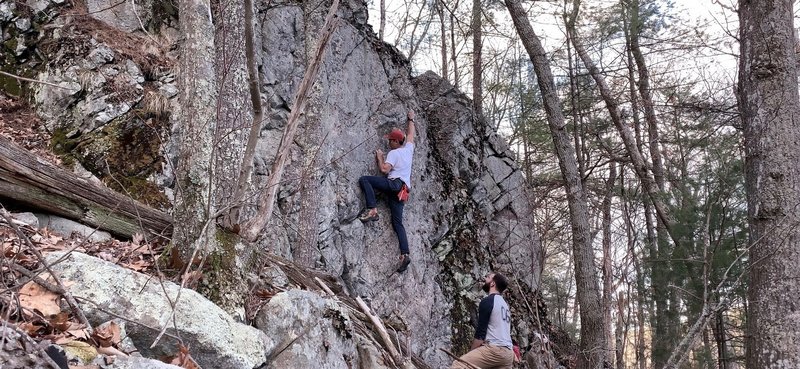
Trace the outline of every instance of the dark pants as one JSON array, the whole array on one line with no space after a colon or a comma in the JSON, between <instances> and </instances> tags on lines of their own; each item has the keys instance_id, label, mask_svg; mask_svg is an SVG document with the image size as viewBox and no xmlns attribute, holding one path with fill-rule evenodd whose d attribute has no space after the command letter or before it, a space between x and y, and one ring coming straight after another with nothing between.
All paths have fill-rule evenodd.
<instances>
[{"instance_id":1,"label":"dark pants","mask_svg":"<svg viewBox=\"0 0 800 369\"><path fill-rule=\"evenodd\" d=\"M400 250L402 254L409 254L409 248L405 229L402 222L404 203L398 200L397 194L401 190L403 183L401 179L390 179L380 176L362 176L359 180L359 184L365 196L366 204L366 208L371 209L377 206L376 194L375 191L379 191L386 194L388 202L388 206L391 212L391 219L393 228L397 236Z\"/></svg>"}]
</instances>

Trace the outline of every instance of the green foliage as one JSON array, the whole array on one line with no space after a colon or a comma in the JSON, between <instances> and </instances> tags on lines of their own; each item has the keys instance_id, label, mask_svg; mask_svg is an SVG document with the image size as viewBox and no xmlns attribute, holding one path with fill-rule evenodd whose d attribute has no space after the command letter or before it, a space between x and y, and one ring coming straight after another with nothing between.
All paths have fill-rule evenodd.
<instances>
[{"instance_id":1,"label":"green foliage","mask_svg":"<svg viewBox=\"0 0 800 369\"><path fill-rule=\"evenodd\" d=\"M677 222L675 229L681 242L672 248L667 260L670 275L666 281L675 287L675 295L670 294L670 305L680 309L674 313L685 318L686 324L676 333L680 338L699 315L704 305L716 302L731 294L743 300L745 291L744 284L733 284L744 271L742 255L747 243L747 212L744 189L743 166L743 156L740 150L740 132L722 125L720 116L709 114L698 115L679 107L697 99L689 84L683 88L673 90L669 93L676 106L669 114L669 125L664 126L666 152L670 190L668 194L674 217ZM701 351L694 356L697 365L710 365L713 361L710 355ZM716 291L718 285L724 287Z\"/></svg>"},{"instance_id":2,"label":"green foliage","mask_svg":"<svg viewBox=\"0 0 800 369\"><path fill-rule=\"evenodd\" d=\"M638 4L638 23L633 25L634 29L638 29L640 36L649 37L653 37L660 32L670 27L677 17L673 11L675 3L671 0L625 0L629 7L628 12L632 11Z\"/></svg>"},{"instance_id":3,"label":"green foliage","mask_svg":"<svg viewBox=\"0 0 800 369\"><path fill-rule=\"evenodd\" d=\"M580 327L576 323L571 317L574 307L572 304L575 298L574 283L572 275L568 273L561 274L552 270L543 272L541 283L541 290L546 292L543 297L548 307L548 317L555 325L562 328L574 341L578 342L579 338Z\"/></svg>"}]
</instances>

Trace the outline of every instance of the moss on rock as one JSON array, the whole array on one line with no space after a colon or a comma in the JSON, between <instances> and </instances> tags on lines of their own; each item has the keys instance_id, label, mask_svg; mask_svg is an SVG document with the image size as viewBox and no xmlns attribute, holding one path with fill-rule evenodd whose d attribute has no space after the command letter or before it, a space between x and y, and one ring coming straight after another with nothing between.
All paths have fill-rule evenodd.
<instances>
[{"instance_id":1,"label":"moss on rock","mask_svg":"<svg viewBox=\"0 0 800 369\"><path fill-rule=\"evenodd\" d=\"M169 201L157 186L148 179L160 170L163 160L161 153L161 138L167 128L167 117L149 117L139 111L133 111L96 131L73 138L69 137L65 129L54 130L51 139L51 148L63 161L66 166L73 166L76 161L99 178L109 187L119 192L128 194L137 200L155 208L164 208L169 206Z\"/></svg>"},{"instance_id":2,"label":"moss on rock","mask_svg":"<svg viewBox=\"0 0 800 369\"><path fill-rule=\"evenodd\" d=\"M68 167L72 167L76 161L76 157L71 154L80 141L79 140L68 138L67 133L65 129L58 129L52 132L50 140L50 150L59 157L64 165Z\"/></svg>"},{"instance_id":3,"label":"moss on rock","mask_svg":"<svg viewBox=\"0 0 800 369\"><path fill-rule=\"evenodd\" d=\"M204 271L204 282L197 291L202 294L229 313L235 316L244 314L244 299L247 289L238 256L237 249L241 241L240 236L218 227L215 233L215 248L208 256L207 266Z\"/></svg>"}]
</instances>

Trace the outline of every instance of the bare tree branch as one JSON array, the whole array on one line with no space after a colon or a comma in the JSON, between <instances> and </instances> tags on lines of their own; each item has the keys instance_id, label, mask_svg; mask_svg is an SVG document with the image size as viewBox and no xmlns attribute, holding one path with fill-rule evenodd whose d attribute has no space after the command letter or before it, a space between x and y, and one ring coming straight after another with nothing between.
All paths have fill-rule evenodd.
<instances>
[{"instance_id":1,"label":"bare tree branch","mask_svg":"<svg viewBox=\"0 0 800 369\"><path fill-rule=\"evenodd\" d=\"M322 29L320 39L315 56L307 70L295 97L295 102L288 120L287 126L282 137L276 158L265 189L260 196L258 213L251 219L245 223L241 235L245 240L254 241L259 238L263 229L268 223L271 217L278 188L296 131L299 124L299 120L304 111L308 97L308 93L318 73L326 47L338 23L336 15L340 0L334 0L326 18L325 24ZM249 260L249 255L245 255L245 260Z\"/></svg>"},{"instance_id":2,"label":"bare tree branch","mask_svg":"<svg viewBox=\"0 0 800 369\"><path fill-rule=\"evenodd\" d=\"M0 71L0 75L2 75L16 79L20 81L23 81L35 83L46 85L53 87L70 90L73 90L73 88L62 86L48 82L28 78L19 76L17 75L2 71Z\"/></svg>"},{"instance_id":3,"label":"bare tree branch","mask_svg":"<svg viewBox=\"0 0 800 369\"><path fill-rule=\"evenodd\" d=\"M258 72L255 59L253 13L253 0L245 0L244 6L245 14L245 51L247 64L249 91L251 101L253 108L253 118L244 155L242 161L239 174L236 185L236 191L232 201L233 205L223 223L227 228L232 229L239 223L239 214L252 172L256 146L258 141L258 134L260 130L263 119L263 110L260 93L260 75Z\"/></svg>"},{"instance_id":4,"label":"bare tree branch","mask_svg":"<svg viewBox=\"0 0 800 369\"><path fill-rule=\"evenodd\" d=\"M80 322L86 326L87 331L91 334L94 330L85 315L72 295L65 287L56 273L51 268L40 251L31 241L19 228L12 220L12 219L4 208L0 209L0 214L12 228L20 239L23 240L31 252L36 256L38 260L53 278L58 289L52 288L55 286L48 284L42 286L56 293L63 295L69 306Z\"/></svg>"},{"instance_id":5,"label":"bare tree branch","mask_svg":"<svg viewBox=\"0 0 800 369\"><path fill-rule=\"evenodd\" d=\"M612 120L620 135L631 158L635 171L653 204L659 217L675 245L679 245L679 239L674 231L675 222L667 206L662 199L661 192L654 180L650 175L650 168L637 147L631 130L622 120L619 109L619 104L608 86L604 77L591 59L577 34L575 25L580 4L580 0L574 0L572 14L568 15L567 28L576 51L593 78L599 89Z\"/></svg>"}]
</instances>

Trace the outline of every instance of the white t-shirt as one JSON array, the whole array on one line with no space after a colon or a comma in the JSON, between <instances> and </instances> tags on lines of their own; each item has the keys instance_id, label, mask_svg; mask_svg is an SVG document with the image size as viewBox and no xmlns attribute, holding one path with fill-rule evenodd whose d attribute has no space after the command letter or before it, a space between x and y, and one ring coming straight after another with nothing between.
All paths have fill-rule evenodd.
<instances>
[{"instance_id":1,"label":"white t-shirt","mask_svg":"<svg viewBox=\"0 0 800 369\"><path fill-rule=\"evenodd\" d=\"M387 177L390 179L400 178L410 190L411 186L411 179L414 143L410 142L403 145L402 147L389 151L385 162L393 166Z\"/></svg>"},{"instance_id":2,"label":"white t-shirt","mask_svg":"<svg viewBox=\"0 0 800 369\"><path fill-rule=\"evenodd\" d=\"M478 324L474 338L484 340L487 344L512 348L513 344L511 338L511 319L510 310L504 299L499 294L492 294L483 298L479 305L479 315Z\"/></svg>"}]
</instances>

